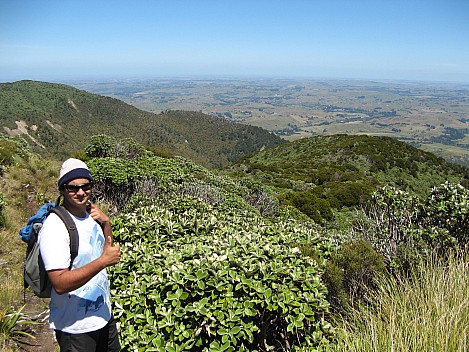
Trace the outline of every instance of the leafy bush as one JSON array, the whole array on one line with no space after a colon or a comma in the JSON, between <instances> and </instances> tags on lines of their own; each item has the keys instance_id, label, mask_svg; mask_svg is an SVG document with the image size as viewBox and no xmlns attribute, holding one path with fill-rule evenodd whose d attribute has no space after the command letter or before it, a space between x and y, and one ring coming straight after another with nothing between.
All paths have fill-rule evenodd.
<instances>
[{"instance_id":1,"label":"leafy bush","mask_svg":"<svg viewBox=\"0 0 469 352\"><path fill-rule=\"evenodd\" d=\"M145 148L145 147L131 138L125 138L121 140L116 140L115 138L105 135L95 135L90 138L90 141L85 150L85 152L88 158L117 158L127 160L136 159L153 155L153 153Z\"/></svg>"},{"instance_id":2,"label":"leafy bush","mask_svg":"<svg viewBox=\"0 0 469 352\"><path fill-rule=\"evenodd\" d=\"M127 160L142 158L153 155L153 153L145 148L145 147L137 142L131 138L126 138L117 143L115 147L115 153L113 156L117 158L121 158Z\"/></svg>"},{"instance_id":3,"label":"leafy bush","mask_svg":"<svg viewBox=\"0 0 469 352\"><path fill-rule=\"evenodd\" d=\"M355 183L347 182L331 182L326 184L327 189L326 193L328 198L331 204L334 204L334 208L339 209L343 207L353 207L358 206L365 203L370 197L373 191L373 187L367 182L353 182Z\"/></svg>"},{"instance_id":4,"label":"leafy bush","mask_svg":"<svg viewBox=\"0 0 469 352\"><path fill-rule=\"evenodd\" d=\"M258 209L261 215L274 216L278 213L279 202L276 197L269 192L259 183L248 180L236 180L211 172L187 159L180 157L174 157L170 159L155 156L133 140L116 141L112 148L101 154L112 155L105 157L93 157L87 161L96 183L93 198L110 203L112 209L116 212L120 211L136 193L152 197L158 195L165 194L173 196L184 195L194 196L210 204L215 204L227 202L236 208L248 205ZM107 136L102 139L96 136L97 144L107 140ZM100 149L93 146L93 150Z\"/></svg>"},{"instance_id":5,"label":"leafy bush","mask_svg":"<svg viewBox=\"0 0 469 352\"><path fill-rule=\"evenodd\" d=\"M322 223L325 221L332 220L333 214L331 205L327 199L319 198L315 193L314 190L299 192L289 192L278 197L288 205L291 205L295 207L313 220L317 223Z\"/></svg>"},{"instance_id":6,"label":"leafy bush","mask_svg":"<svg viewBox=\"0 0 469 352\"><path fill-rule=\"evenodd\" d=\"M431 190L429 195L423 200L392 187L384 187L377 190L373 196L373 202L369 204L368 208L363 210L363 216L357 218L354 223L355 237L362 237L368 240L378 252L382 254L387 265L406 271L410 269L421 254L426 255L433 251L437 251L442 254L454 249L465 249L468 243L469 215L469 191L460 185L452 184L447 182Z\"/></svg>"},{"instance_id":7,"label":"leafy bush","mask_svg":"<svg viewBox=\"0 0 469 352\"><path fill-rule=\"evenodd\" d=\"M88 157L99 158L103 158L110 157L114 156L114 150L117 144L115 139L106 135L96 135L91 137L89 143L85 149L85 152Z\"/></svg>"},{"instance_id":8,"label":"leafy bush","mask_svg":"<svg viewBox=\"0 0 469 352\"><path fill-rule=\"evenodd\" d=\"M10 141L2 139L1 141L0 139L0 160L2 165L10 165L14 163L14 158L17 151L17 147L16 144Z\"/></svg>"},{"instance_id":9,"label":"leafy bush","mask_svg":"<svg viewBox=\"0 0 469 352\"><path fill-rule=\"evenodd\" d=\"M327 263L323 278L328 290L328 299L334 311L342 313L359 302L363 302L370 290L375 289L377 280L387 271L382 257L373 248L368 241L360 240L344 244L338 251L333 253L330 259Z\"/></svg>"},{"instance_id":10,"label":"leafy bush","mask_svg":"<svg viewBox=\"0 0 469 352\"><path fill-rule=\"evenodd\" d=\"M331 335L331 326L322 318L328 309L326 289L320 280L320 273L331 247L313 229L294 221L285 222L265 219L251 211L237 212L220 210L190 197L165 199L164 206L155 204L134 209L114 220L113 226L116 239L124 247L121 262L110 270L115 314L120 323L122 344L127 350L166 351L200 350L223 351L289 349L301 346L310 348L327 345ZM299 247L302 243L317 249L315 258L303 255Z\"/></svg>"},{"instance_id":11,"label":"leafy bush","mask_svg":"<svg viewBox=\"0 0 469 352\"><path fill-rule=\"evenodd\" d=\"M159 185L164 188L167 183L181 184L185 180L183 170L179 165L180 159L167 159L149 156L142 158L128 160L114 157L96 158L90 159L87 163L93 175L96 185L93 194L95 198L109 202L116 210L122 209L127 203L141 183L145 180L155 185ZM151 182L152 178L156 182Z\"/></svg>"},{"instance_id":12,"label":"leafy bush","mask_svg":"<svg viewBox=\"0 0 469 352\"><path fill-rule=\"evenodd\" d=\"M31 153L26 141L22 138L18 137L11 137L0 133L0 166L7 165L11 165L15 164L18 160L18 158L27 158Z\"/></svg>"},{"instance_id":13,"label":"leafy bush","mask_svg":"<svg viewBox=\"0 0 469 352\"><path fill-rule=\"evenodd\" d=\"M377 251L382 254L388 267L408 267L410 262L412 261L413 253L425 253L427 248L424 242L417 236L413 235L412 227L417 217L420 202L417 197L412 196L408 193L393 187L382 187L373 194L373 201L369 203L363 211L363 218L359 218L354 225L359 233L358 237L361 237L370 242Z\"/></svg>"},{"instance_id":14,"label":"leafy bush","mask_svg":"<svg viewBox=\"0 0 469 352\"><path fill-rule=\"evenodd\" d=\"M438 246L444 249L451 246L457 245L463 248L469 241L469 190L460 185L457 185L447 182L437 187L434 187L424 203L419 218L425 228L438 228L447 231L448 239L441 236L429 236L428 241L432 242L433 246Z\"/></svg>"}]
</instances>

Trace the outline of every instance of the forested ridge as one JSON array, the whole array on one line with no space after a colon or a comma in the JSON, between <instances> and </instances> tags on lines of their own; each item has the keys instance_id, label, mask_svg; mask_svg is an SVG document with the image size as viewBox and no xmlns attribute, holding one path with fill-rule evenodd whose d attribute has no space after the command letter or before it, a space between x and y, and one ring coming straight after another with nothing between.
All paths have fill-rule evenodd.
<instances>
[{"instance_id":1,"label":"forested ridge","mask_svg":"<svg viewBox=\"0 0 469 352\"><path fill-rule=\"evenodd\" d=\"M219 167L234 161L246 153L281 144L282 139L258 127L236 124L223 119L212 117L199 112L181 111L168 111L158 114L143 111L116 99L92 94L66 85L32 81L21 81L0 84L0 117L3 129L11 135L23 135L33 149L43 155L61 158L73 152L84 148L92 135L104 134L118 138L133 138L150 147L159 148L173 154L187 157L206 166Z\"/></svg>"},{"instance_id":2,"label":"forested ridge","mask_svg":"<svg viewBox=\"0 0 469 352\"><path fill-rule=\"evenodd\" d=\"M463 166L450 163L441 158L400 141L388 137L339 135L306 138L247 155L225 170L229 175L248 177L274 189L283 201L297 207L317 221L332 220L334 210L360 206L369 201L372 193L379 187L390 186L419 195L424 195L429 189L447 181L461 184L467 187L469 183L469 169Z\"/></svg>"}]
</instances>

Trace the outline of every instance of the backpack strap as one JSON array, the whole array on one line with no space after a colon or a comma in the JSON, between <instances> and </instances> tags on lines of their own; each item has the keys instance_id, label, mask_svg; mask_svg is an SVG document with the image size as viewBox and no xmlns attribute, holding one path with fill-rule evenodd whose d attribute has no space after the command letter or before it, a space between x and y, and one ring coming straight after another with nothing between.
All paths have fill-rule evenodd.
<instances>
[{"instance_id":1,"label":"backpack strap","mask_svg":"<svg viewBox=\"0 0 469 352\"><path fill-rule=\"evenodd\" d=\"M71 259L70 263L69 270L71 270L74 259L78 256L79 241L78 232L75 224L71 216L66 209L61 206L57 206L53 207L50 211L58 216L64 223L69 233L70 239L70 249Z\"/></svg>"}]
</instances>

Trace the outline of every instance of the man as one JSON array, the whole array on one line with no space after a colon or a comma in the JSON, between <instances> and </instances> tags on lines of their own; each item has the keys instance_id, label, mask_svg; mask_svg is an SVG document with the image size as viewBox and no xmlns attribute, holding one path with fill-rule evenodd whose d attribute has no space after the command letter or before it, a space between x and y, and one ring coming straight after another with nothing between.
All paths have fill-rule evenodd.
<instances>
[{"instance_id":1,"label":"man","mask_svg":"<svg viewBox=\"0 0 469 352\"><path fill-rule=\"evenodd\" d=\"M47 217L39 234L38 240L43 261L53 288L51 293L50 308L50 327L55 330L61 352L75 352L105 351L112 352L121 350L116 325L111 313L109 283L105 268L120 262L120 248L118 244L114 245L109 217L98 208L88 203L93 185L93 178L86 164L80 160L71 158L64 162L60 171L58 187L63 199L63 206L72 216L79 234L79 249L70 271L70 238L65 225L58 216L52 213Z\"/></svg>"}]
</instances>

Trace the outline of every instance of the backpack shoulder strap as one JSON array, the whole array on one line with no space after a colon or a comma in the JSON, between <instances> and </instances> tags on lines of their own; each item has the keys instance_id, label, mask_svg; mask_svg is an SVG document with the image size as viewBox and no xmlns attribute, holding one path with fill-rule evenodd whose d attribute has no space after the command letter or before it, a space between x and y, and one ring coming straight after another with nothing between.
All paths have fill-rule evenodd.
<instances>
[{"instance_id":1,"label":"backpack shoulder strap","mask_svg":"<svg viewBox=\"0 0 469 352\"><path fill-rule=\"evenodd\" d=\"M71 260L69 269L71 269L74 260L78 254L79 241L78 232L75 224L71 216L66 209L61 206L56 206L52 208L51 207L50 211L56 214L64 223L69 233L70 239L70 248Z\"/></svg>"}]
</instances>

